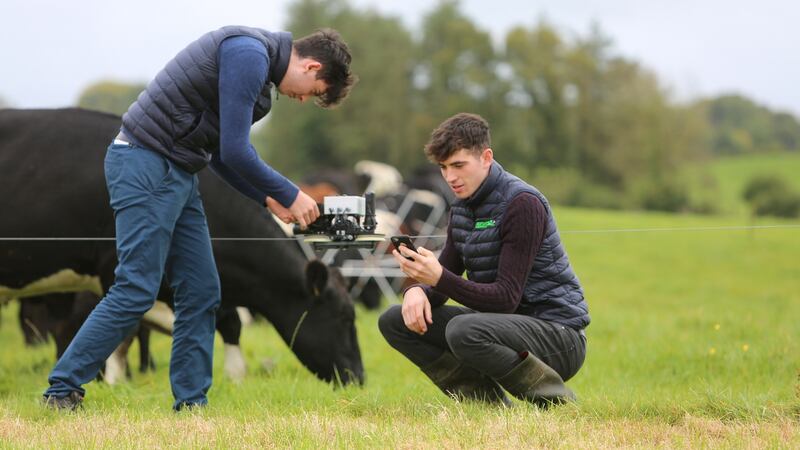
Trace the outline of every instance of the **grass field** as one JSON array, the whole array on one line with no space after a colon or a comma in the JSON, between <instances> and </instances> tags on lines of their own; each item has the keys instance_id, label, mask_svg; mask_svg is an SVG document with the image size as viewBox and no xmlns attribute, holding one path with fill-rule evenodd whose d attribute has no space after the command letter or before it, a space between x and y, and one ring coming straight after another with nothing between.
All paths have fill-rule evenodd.
<instances>
[{"instance_id":1,"label":"grass field","mask_svg":"<svg viewBox=\"0 0 800 450\"><path fill-rule=\"evenodd\" d=\"M560 209L556 211L570 257L585 287L593 321L588 330L588 355L584 367L568 384L579 395L579 403L543 412L519 401L512 410L453 402L437 391L418 370L385 344L376 327L378 313L358 310L358 329L367 376L365 387L333 390L303 369L269 326L261 322L244 330L243 345L250 369L246 382L237 385L223 379L219 338L210 407L198 412L173 414L167 372L170 340L160 335L153 340L158 371L147 375L136 374L131 382L113 387L91 382L83 411L64 415L42 409L38 400L53 362L53 347L25 349L16 320L16 304L3 309L0 334L0 447L72 448L131 447L235 448L290 447L468 448L737 447L800 448L800 263L800 228L733 230L699 228L747 225L742 219ZM696 227L695 231L584 232L593 230ZM276 363L273 371L260 368L265 357ZM756 224L791 224L771 219Z\"/></svg>"}]
</instances>

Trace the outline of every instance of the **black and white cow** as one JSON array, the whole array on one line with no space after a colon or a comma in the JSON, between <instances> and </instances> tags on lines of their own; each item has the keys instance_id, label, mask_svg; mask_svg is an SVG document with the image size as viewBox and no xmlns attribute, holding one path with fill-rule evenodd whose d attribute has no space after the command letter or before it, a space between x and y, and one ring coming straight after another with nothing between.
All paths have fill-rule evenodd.
<instances>
[{"instance_id":1,"label":"black and white cow","mask_svg":"<svg viewBox=\"0 0 800 450\"><path fill-rule=\"evenodd\" d=\"M56 344L56 359L60 358L90 313L101 299L94 291L74 292L55 292L20 299L19 320L26 344L30 346L46 344L51 338ZM134 338L138 338L140 345L139 371L143 373L155 369L155 363L149 349L149 338L152 326L146 319L137 327L132 334L111 356L98 377L112 384L121 378L130 376L130 370L127 363L127 351ZM170 329L159 322L157 329L166 334L170 334ZM233 372L228 376L235 376L239 374L226 368L226 372ZM174 321L174 315L168 314ZM150 315L155 314L151 310Z\"/></svg>"},{"instance_id":2,"label":"black and white cow","mask_svg":"<svg viewBox=\"0 0 800 450\"><path fill-rule=\"evenodd\" d=\"M113 214L109 206L103 171L105 149L121 125L119 116L78 109L46 110L0 110L0 239L0 285L17 288L64 268L83 274L97 275L105 291L112 285L116 258L114 240L94 240L90 238L109 238L114 236ZM339 272L318 262L308 263L295 242L274 240L245 241L214 240L214 250L221 281L223 301L217 325L227 345L238 345L240 326L237 315L231 313L234 306L245 306L267 318L302 363L319 378L328 381L363 382L364 372L354 324L355 311ZM200 184L212 238L273 238L283 236L282 231L265 210L237 193L207 171L202 171ZM35 238L71 238L62 240L39 240Z\"/></svg>"}]
</instances>

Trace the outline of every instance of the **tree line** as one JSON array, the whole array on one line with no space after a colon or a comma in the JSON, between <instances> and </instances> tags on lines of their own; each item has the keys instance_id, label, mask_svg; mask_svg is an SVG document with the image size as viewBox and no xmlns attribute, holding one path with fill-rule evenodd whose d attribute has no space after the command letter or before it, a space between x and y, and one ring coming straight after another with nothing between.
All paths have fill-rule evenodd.
<instances>
[{"instance_id":1,"label":"tree line","mask_svg":"<svg viewBox=\"0 0 800 450\"><path fill-rule=\"evenodd\" d=\"M317 168L350 169L357 160L368 159L389 163L405 174L426 163L422 148L434 126L451 115L464 110L482 115L491 123L494 155L507 169L538 186L557 203L586 206L670 210L704 210L706 206L692 204L680 172L684 166L721 155L800 149L800 125L794 115L771 111L738 94L679 103L656 74L633 59L617 54L611 41L596 24L584 35L567 34L543 19L533 26L517 26L507 31L501 43L494 43L489 33L464 14L457 1L442 1L422 19L420 30L410 30L397 18L369 9L357 9L345 0L298 0L290 6L286 28L298 37L325 26L339 30L351 47L354 71L361 79L346 102L330 112L279 97L273 103L274 113L253 134L253 143L270 164L295 179ZM102 82L88 87L79 99L79 105L122 114L144 86Z\"/></svg>"}]
</instances>

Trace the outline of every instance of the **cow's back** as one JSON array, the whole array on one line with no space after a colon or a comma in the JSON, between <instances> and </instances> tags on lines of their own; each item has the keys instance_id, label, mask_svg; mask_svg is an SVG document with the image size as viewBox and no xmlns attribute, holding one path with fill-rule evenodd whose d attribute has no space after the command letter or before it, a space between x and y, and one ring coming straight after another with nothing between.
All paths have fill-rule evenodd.
<instances>
[{"instance_id":1,"label":"cow's back","mask_svg":"<svg viewBox=\"0 0 800 450\"><path fill-rule=\"evenodd\" d=\"M113 237L113 216L109 206L103 171L104 151L119 129L120 117L82 109L28 110L2 109L0 114L0 234L0 284L13 286L62 268L81 269L75 265L104 244L92 241L33 241L21 239L39 238ZM12 271L14 279L8 279Z\"/></svg>"}]
</instances>

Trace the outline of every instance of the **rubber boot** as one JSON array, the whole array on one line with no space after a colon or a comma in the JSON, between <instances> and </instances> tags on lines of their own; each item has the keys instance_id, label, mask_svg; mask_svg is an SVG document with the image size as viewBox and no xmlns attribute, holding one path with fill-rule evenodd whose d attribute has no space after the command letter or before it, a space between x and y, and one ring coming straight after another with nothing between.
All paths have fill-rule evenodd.
<instances>
[{"instance_id":1,"label":"rubber boot","mask_svg":"<svg viewBox=\"0 0 800 450\"><path fill-rule=\"evenodd\" d=\"M497 380L501 386L517 398L531 402L542 408L546 408L554 404L559 404L576 400L575 394L565 385L559 374L546 364L528 352L523 352L525 355L520 363L507 374Z\"/></svg>"},{"instance_id":2,"label":"rubber boot","mask_svg":"<svg viewBox=\"0 0 800 450\"><path fill-rule=\"evenodd\" d=\"M500 386L492 379L477 370L464 365L449 352L445 351L437 360L421 369L445 394L456 400L476 400L488 403L500 403L510 408L513 404Z\"/></svg>"}]
</instances>

